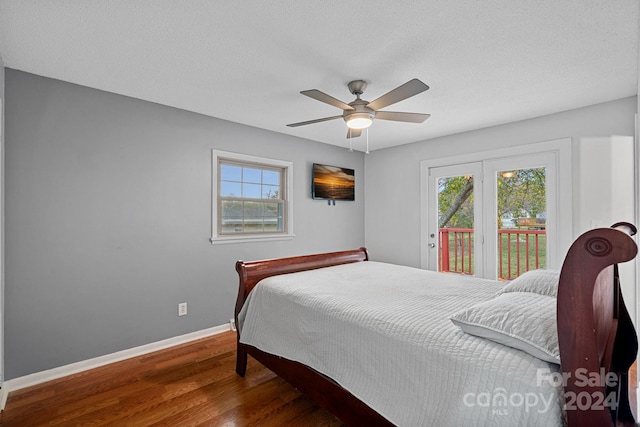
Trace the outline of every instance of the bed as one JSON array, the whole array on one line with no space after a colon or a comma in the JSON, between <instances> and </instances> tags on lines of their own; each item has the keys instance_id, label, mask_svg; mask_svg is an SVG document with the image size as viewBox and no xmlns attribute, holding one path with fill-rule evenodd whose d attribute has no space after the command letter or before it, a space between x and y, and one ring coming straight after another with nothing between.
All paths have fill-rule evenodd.
<instances>
[{"instance_id":1,"label":"bed","mask_svg":"<svg viewBox=\"0 0 640 427\"><path fill-rule=\"evenodd\" d=\"M543 270L527 273L509 284L370 261L365 248L315 255L236 263L240 283L235 312L238 335L236 372L244 377L249 354L348 425L554 425L583 426L636 425L628 394L628 372L637 355L637 337L621 295L617 264L634 258L638 250L631 236L637 232L632 224L620 223L608 228L593 229L574 241L559 272Z\"/></svg>"}]
</instances>

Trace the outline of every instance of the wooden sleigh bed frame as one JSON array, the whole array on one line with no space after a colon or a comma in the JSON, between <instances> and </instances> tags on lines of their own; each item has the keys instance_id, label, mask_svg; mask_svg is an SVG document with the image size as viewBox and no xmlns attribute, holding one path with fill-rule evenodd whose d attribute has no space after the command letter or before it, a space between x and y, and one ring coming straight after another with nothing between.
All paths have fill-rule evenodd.
<instances>
[{"instance_id":1,"label":"wooden sleigh bed frame","mask_svg":"<svg viewBox=\"0 0 640 427\"><path fill-rule=\"evenodd\" d=\"M561 269L557 299L558 342L563 373L587 372L597 375L613 373L618 380L614 387L579 383L574 375L570 375L564 388L565 397L569 391L574 397L582 394L610 396L612 392L618 401L611 409L598 410L591 407L579 410L566 410L569 427L610 426L637 426L630 404L628 372L636 358L638 347L637 335L621 295L617 264L633 259L637 253L637 246L631 237L638 231L632 224L618 223L609 228L594 229L583 234L571 246ZM331 379L300 363L270 354L239 342L238 332L236 373L245 376L248 355L250 355L348 425L388 426L394 425ZM355 250L268 260L235 263L239 278L239 291L235 308L235 322L248 294L265 277L369 260L365 247Z\"/></svg>"}]
</instances>

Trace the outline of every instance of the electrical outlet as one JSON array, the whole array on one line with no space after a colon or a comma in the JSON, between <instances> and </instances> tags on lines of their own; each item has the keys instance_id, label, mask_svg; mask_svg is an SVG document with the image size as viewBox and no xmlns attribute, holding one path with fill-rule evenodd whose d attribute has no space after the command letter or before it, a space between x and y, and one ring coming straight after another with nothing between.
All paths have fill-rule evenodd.
<instances>
[{"instance_id":1,"label":"electrical outlet","mask_svg":"<svg viewBox=\"0 0 640 427\"><path fill-rule=\"evenodd\" d=\"M187 303L185 302L183 303L179 303L178 306L178 316L182 316L187 315Z\"/></svg>"},{"instance_id":2,"label":"electrical outlet","mask_svg":"<svg viewBox=\"0 0 640 427\"><path fill-rule=\"evenodd\" d=\"M234 319L230 319L229 324L230 322L230 330L232 331L236 331L236 324Z\"/></svg>"}]
</instances>

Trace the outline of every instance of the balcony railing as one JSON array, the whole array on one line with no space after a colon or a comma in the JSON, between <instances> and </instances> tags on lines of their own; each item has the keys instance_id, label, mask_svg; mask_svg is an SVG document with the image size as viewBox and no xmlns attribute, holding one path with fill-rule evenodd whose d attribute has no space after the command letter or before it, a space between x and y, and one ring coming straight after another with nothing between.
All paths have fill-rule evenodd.
<instances>
[{"instance_id":1,"label":"balcony railing","mask_svg":"<svg viewBox=\"0 0 640 427\"><path fill-rule=\"evenodd\" d=\"M546 264L546 230L541 230L499 229L498 234L498 277L503 280L511 280L525 272L533 269L544 268ZM446 272L453 272L465 274L474 274L474 258L473 254L474 244L474 230L462 228L439 228L439 271Z\"/></svg>"}]
</instances>

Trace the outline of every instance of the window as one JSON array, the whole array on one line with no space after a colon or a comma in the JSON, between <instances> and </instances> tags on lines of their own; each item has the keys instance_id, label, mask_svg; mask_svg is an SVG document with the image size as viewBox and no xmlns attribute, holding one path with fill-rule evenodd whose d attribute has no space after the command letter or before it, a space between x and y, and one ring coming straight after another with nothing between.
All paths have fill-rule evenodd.
<instances>
[{"instance_id":1,"label":"window","mask_svg":"<svg viewBox=\"0 0 640 427\"><path fill-rule=\"evenodd\" d=\"M292 226L292 171L293 167L291 162L213 150L213 200L212 243L230 243L242 241L272 240L289 239L293 237Z\"/></svg>"}]
</instances>

